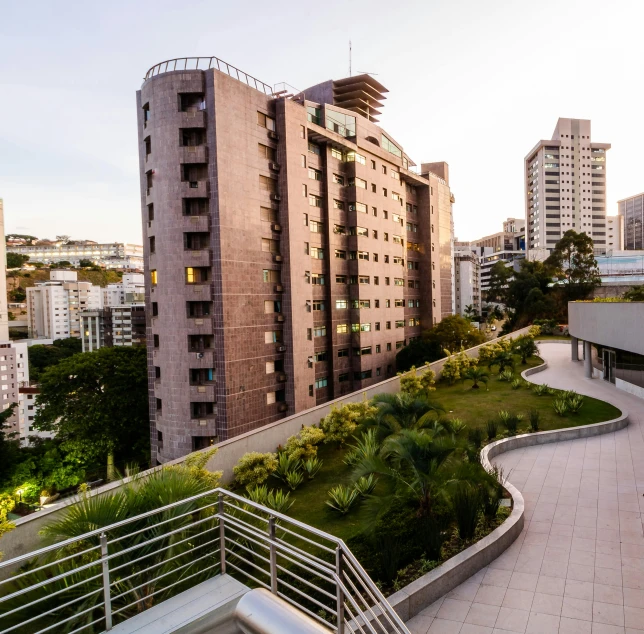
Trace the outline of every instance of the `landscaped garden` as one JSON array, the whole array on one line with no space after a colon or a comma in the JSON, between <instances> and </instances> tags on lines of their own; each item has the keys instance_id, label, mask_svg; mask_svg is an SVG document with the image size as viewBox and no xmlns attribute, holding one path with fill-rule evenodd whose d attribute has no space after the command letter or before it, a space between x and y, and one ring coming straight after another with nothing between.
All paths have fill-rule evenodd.
<instances>
[{"instance_id":1,"label":"landscaped garden","mask_svg":"<svg viewBox=\"0 0 644 634\"><path fill-rule=\"evenodd\" d=\"M246 454L235 469L237 488L256 500L344 539L371 575L387 591L393 591L436 566L494 529L509 515L509 509L501 505L503 474L487 474L479 462L480 447L497 439L513 435L595 423L618 417L619 410L603 401L526 382L520 377L523 370L541 364L533 337L539 334L537 328L529 335L481 347L478 360L462 352L446 360L440 381L435 382L433 372L413 370L401 376L401 392L335 408L318 426L304 428L274 454Z\"/></svg>"}]
</instances>

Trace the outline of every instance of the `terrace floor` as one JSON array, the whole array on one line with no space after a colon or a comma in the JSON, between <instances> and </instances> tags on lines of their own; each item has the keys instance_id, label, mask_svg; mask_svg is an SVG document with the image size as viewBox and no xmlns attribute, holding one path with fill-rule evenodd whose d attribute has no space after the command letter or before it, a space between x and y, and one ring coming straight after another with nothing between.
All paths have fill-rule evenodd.
<instances>
[{"instance_id":1,"label":"terrace floor","mask_svg":"<svg viewBox=\"0 0 644 634\"><path fill-rule=\"evenodd\" d=\"M639 634L644 631L644 400L620 390L600 379L584 379L583 362L571 362L570 346L559 343L540 343L540 354L549 364L548 369L531 377L531 381L577 392L607 401L629 413L630 423L625 430L593 438L556 443L509 452L494 459L525 498L525 527L516 542L492 563L409 621L407 625L413 634Z\"/></svg>"}]
</instances>

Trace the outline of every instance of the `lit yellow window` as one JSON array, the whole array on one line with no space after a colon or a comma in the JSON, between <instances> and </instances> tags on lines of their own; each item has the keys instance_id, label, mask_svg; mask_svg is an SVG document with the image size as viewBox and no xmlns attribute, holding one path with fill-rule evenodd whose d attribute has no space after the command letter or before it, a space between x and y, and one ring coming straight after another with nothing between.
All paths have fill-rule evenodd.
<instances>
[{"instance_id":1,"label":"lit yellow window","mask_svg":"<svg viewBox=\"0 0 644 634\"><path fill-rule=\"evenodd\" d=\"M153 285L157 285L158 281L157 275L157 271L156 270L152 270L150 271L151 283Z\"/></svg>"}]
</instances>

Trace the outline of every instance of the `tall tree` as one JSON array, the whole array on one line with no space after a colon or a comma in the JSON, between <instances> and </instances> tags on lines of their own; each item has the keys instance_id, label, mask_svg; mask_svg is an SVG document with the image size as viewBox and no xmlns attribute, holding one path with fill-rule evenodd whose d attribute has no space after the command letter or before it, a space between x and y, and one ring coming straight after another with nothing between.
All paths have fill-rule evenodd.
<instances>
[{"instance_id":1,"label":"tall tree","mask_svg":"<svg viewBox=\"0 0 644 634\"><path fill-rule=\"evenodd\" d=\"M37 401L39 407L34 420L34 425L38 430L55 432L62 441L62 448L71 453L75 452L90 458L106 460L110 477L115 459L120 463L133 461L140 463L147 461L149 454L149 426L146 352L145 347L124 347L120 348L102 348L96 351L73 356L46 370L40 377L40 392Z\"/></svg>"},{"instance_id":2,"label":"tall tree","mask_svg":"<svg viewBox=\"0 0 644 634\"><path fill-rule=\"evenodd\" d=\"M498 261L490 268L489 285L487 293L487 301L492 302L499 302L505 304L507 303L507 297L508 287L510 280L513 276L514 270L506 266L504 262Z\"/></svg>"},{"instance_id":3,"label":"tall tree","mask_svg":"<svg viewBox=\"0 0 644 634\"><path fill-rule=\"evenodd\" d=\"M52 345L34 345L29 348L29 366L31 379L37 382L44 371L49 367L55 365L64 359L82 352L82 341L78 338L56 339Z\"/></svg>"},{"instance_id":4,"label":"tall tree","mask_svg":"<svg viewBox=\"0 0 644 634\"><path fill-rule=\"evenodd\" d=\"M469 348L485 342L485 336L476 328L472 325L470 321L459 315L451 315L444 318L435 326L427 331L423 335L423 339L428 342L435 342L441 345L442 348L452 352L460 350L462 348Z\"/></svg>"},{"instance_id":5,"label":"tall tree","mask_svg":"<svg viewBox=\"0 0 644 634\"><path fill-rule=\"evenodd\" d=\"M19 450L19 442L14 438L15 434L7 433L6 427L6 423L12 415L18 403L12 403L8 408L0 412L0 482L4 481L14 466Z\"/></svg>"},{"instance_id":6,"label":"tall tree","mask_svg":"<svg viewBox=\"0 0 644 634\"><path fill-rule=\"evenodd\" d=\"M555 276L561 281L564 292L564 301L568 301L586 298L601 282L597 262L594 256L592 238L585 233L578 233L573 230L568 230L556 244L554 249L545 264L552 269Z\"/></svg>"}]
</instances>

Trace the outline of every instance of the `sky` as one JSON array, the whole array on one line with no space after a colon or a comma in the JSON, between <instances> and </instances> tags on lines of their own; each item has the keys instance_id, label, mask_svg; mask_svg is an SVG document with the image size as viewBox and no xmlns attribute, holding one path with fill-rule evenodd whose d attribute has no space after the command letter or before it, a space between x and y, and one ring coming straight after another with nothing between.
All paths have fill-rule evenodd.
<instances>
[{"instance_id":1,"label":"sky","mask_svg":"<svg viewBox=\"0 0 644 634\"><path fill-rule=\"evenodd\" d=\"M608 214L617 214L617 200L644 191L641 156L644 139L641 30L644 8L642 0L561 0L481 2L477 0L337 1L318 3L287 1L114 0L104 3L70 0L15 2L0 0L0 198L4 199L5 231L49 238L65 234L77 239L142 243L135 96L147 69L162 60L185 56L217 56L269 84L286 82L300 89L349 74L349 40L353 48L353 73L370 72L390 90L380 123L417 163L435 161L449 162L456 237L468 241L500 230L505 217L524 217L523 158L539 140L550 138L559 117L592 119L592 141L612 143L607 160Z\"/></svg>"}]
</instances>

